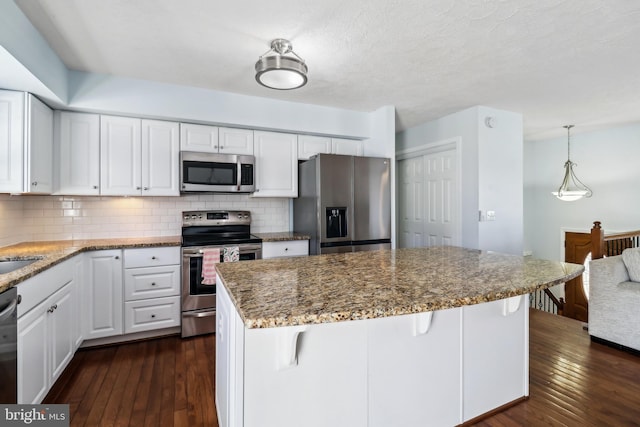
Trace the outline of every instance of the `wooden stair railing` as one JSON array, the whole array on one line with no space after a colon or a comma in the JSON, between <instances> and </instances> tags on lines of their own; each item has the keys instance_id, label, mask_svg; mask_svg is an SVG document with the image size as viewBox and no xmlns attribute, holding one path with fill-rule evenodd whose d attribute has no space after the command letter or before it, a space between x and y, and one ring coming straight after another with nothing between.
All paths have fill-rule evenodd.
<instances>
[{"instance_id":1,"label":"wooden stair railing","mask_svg":"<svg viewBox=\"0 0 640 427\"><path fill-rule=\"evenodd\" d=\"M592 259L602 258L605 256L613 256L620 255L625 249L639 247L640 245L640 230L632 231L628 232L605 235L600 221L595 221L591 230L592 250Z\"/></svg>"}]
</instances>

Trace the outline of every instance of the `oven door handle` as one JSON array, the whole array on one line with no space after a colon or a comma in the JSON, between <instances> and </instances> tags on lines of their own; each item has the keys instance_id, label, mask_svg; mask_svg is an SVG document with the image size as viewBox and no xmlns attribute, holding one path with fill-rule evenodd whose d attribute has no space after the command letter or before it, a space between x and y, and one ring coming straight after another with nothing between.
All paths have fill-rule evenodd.
<instances>
[{"instance_id":1,"label":"oven door handle","mask_svg":"<svg viewBox=\"0 0 640 427\"><path fill-rule=\"evenodd\" d=\"M217 312L213 311L208 311L206 312L184 312L182 313L184 317L190 317L201 318L215 316Z\"/></svg>"}]
</instances>

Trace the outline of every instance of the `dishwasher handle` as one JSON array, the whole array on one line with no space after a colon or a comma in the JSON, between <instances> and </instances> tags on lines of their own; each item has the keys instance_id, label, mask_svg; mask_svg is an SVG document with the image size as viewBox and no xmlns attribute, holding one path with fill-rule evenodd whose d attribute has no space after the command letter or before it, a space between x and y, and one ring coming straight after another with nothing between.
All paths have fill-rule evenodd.
<instances>
[{"instance_id":1,"label":"dishwasher handle","mask_svg":"<svg viewBox=\"0 0 640 427\"><path fill-rule=\"evenodd\" d=\"M13 298L11 302L0 312L0 323L2 322L8 318L12 315L18 303L18 299L17 298Z\"/></svg>"}]
</instances>

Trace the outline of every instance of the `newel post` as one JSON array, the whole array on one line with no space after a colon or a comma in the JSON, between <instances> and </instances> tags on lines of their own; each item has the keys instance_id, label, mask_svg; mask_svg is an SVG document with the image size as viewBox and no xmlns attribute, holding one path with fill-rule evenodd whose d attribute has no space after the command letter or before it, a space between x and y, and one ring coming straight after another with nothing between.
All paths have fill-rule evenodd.
<instances>
[{"instance_id":1,"label":"newel post","mask_svg":"<svg viewBox=\"0 0 640 427\"><path fill-rule=\"evenodd\" d=\"M591 230L591 244L592 248L591 253L591 258L596 259L603 258L605 251L604 232L601 227L601 221L595 221L593 226Z\"/></svg>"}]
</instances>

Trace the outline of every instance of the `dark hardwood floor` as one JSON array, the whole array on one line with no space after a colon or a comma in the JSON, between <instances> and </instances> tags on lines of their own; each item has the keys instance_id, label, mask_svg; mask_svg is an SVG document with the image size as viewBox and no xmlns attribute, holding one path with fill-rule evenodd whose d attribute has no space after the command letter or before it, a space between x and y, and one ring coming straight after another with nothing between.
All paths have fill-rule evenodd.
<instances>
[{"instance_id":1,"label":"dark hardwood floor","mask_svg":"<svg viewBox=\"0 0 640 427\"><path fill-rule=\"evenodd\" d=\"M71 426L217 426L214 398L214 364L215 340L213 335L185 339L173 337L103 348L79 351L46 398L45 403L70 403ZM484 426L640 426L640 357L590 341L580 322L531 309L530 326L530 399L482 421L475 425Z\"/></svg>"}]
</instances>

